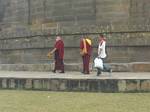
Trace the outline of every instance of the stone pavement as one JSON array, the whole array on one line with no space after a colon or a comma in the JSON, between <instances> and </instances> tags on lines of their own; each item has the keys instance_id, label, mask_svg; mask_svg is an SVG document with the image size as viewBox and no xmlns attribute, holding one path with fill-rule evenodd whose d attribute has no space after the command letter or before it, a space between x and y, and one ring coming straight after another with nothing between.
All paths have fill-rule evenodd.
<instances>
[{"instance_id":1,"label":"stone pavement","mask_svg":"<svg viewBox=\"0 0 150 112\"><path fill-rule=\"evenodd\" d=\"M89 75L85 75L79 72L67 72L63 74L58 73L46 72L40 72L24 71L0 71L0 78L26 78L24 79L28 78L43 79L150 79L150 72L115 72L109 73L105 72L100 76L96 76L96 72L91 72L91 74Z\"/></svg>"}]
</instances>

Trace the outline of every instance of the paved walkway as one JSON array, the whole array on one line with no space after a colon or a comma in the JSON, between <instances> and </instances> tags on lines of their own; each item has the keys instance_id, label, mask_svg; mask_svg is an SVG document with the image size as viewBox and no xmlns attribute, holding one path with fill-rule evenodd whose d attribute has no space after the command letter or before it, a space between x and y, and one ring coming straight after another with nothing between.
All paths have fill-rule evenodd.
<instances>
[{"instance_id":1,"label":"paved walkway","mask_svg":"<svg viewBox=\"0 0 150 112\"><path fill-rule=\"evenodd\" d=\"M63 74L58 73L46 72L37 72L21 71L0 71L0 78L34 78L39 79L43 78L50 79L48 78L64 79L150 79L150 72L139 72L135 73L131 72L114 72L110 74L111 73L102 73L102 75L100 76L96 76L96 72L93 72L89 75L85 75L79 72L67 72Z\"/></svg>"}]
</instances>

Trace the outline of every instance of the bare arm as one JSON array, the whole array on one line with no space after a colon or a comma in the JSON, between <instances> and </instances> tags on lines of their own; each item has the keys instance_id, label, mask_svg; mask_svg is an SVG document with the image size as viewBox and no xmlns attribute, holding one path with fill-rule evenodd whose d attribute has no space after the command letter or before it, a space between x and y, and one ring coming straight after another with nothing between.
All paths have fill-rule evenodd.
<instances>
[{"instance_id":1,"label":"bare arm","mask_svg":"<svg viewBox=\"0 0 150 112\"><path fill-rule=\"evenodd\" d=\"M100 56L102 49L100 47L98 50L98 56Z\"/></svg>"},{"instance_id":2,"label":"bare arm","mask_svg":"<svg viewBox=\"0 0 150 112\"><path fill-rule=\"evenodd\" d=\"M55 48L49 53L53 54L57 49Z\"/></svg>"},{"instance_id":3,"label":"bare arm","mask_svg":"<svg viewBox=\"0 0 150 112\"><path fill-rule=\"evenodd\" d=\"M98 47L98 56L100 56L102 49L100 45Z\"/></svg>"}]
</instances>

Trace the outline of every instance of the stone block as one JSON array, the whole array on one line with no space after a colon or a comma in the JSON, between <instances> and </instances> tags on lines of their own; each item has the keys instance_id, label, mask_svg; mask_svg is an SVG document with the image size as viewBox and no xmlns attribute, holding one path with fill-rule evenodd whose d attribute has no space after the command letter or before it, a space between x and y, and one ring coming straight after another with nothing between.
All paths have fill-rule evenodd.
<instances>
[{"instance_id":1,"label":"stone block","mask_svg":"<svg viewBox=\"0 0 150 112\"><path fill-rule=\"evenodd\" d=\"M42 90L49 90L49 80L47 79L43 79L42 82Z\"/></svg>"},{"instance_id":2,"label":"stone block","mask_svg":"<svg viewBox=\"0 0 150 112\"><path fill-rule=\"evenodd\" d=\"M11 89L15 89L16 87L15 79L9 79L8 82L10 90Z\"/></svg>"},{"instance_id":3,"label":"stone block","mask_svg":"<svg viewBox=\"0 0 150 112\"><path fill-rule=\"evenodd\" d=\"M26 79L25 85L25 89L32 89L33 87L32 83L32 79Z\"/></svg>"},{"instance_id":4,"label":"stone block","mask_svg":"<svg viewBox=\"0 0 150 112\"><path fill-rule=\"evenodd\" d=\"M141 91L140 90L140 80L127 80L126 83L126 91L133 92Z\"/></svg>"},{"instance_id":5,"label":"stone block","mask_svg":"<svg viewBox=\"0 0 150 112\"><path fill-rule=\"evenodd\" d=\"M89 84L87 80L80 80L79 83L79 90L84 91L90 91L90 89Z\"/></svg>"},{"instance_id":6,"label":"stone block","mask_svg":"<svg viewBox=\"0 0 150 112\"><path fill-rule=\"evenodd\" d=\"M59 90L62 91L67 91L67 80L62 80L61 79L60 84Z\"/></svg>"},{"instance_id":7,"label":"stone block","mask_svg":"<svg viewBox=\"0 0 150 112\"><path fill-rule=\"evenodd\" d=\"M2 79L2 88L5 89L8 87L7 80L8 79Z\"/></svg>"},{"instance_id":8,"label":"stone block","mask_svg":"<svg viewBox=\"0 0 150 112\"><path fill-rule=\"evenodd\" d=\"M118 90L118 80L112 79L114 80L109 80L105 79L107 80L103 79L105 80L101 80L97 83L98 85L98 91L103 92L117 92ZM95 87L95 89L96 89L96 88Z\"/></svg>"},{"instance_id":9,"label":"stone block","mask_svg":"<svg viewBox=\"0 0 150 112\"><path fill-rule=\"evenodd\" d=\"M25 89L26 79L15 79L15 88L18 89Z\"/></svg>"},{"instance_id":10,"label":"stone block","mask_svg":"<svg viewBox=\"0 0 150 112\"><path fill-rule=\"evenodd\" d=\"M130 64L126 63L112 63L111 66L113 71L116 72L114 71L121 72L130 72L131 71L131 67Z\"/></svg>"},{"instance_id":11,"label":"stone block","mask_svg":"<svg viewBox=\"0 0 150 112\"><path fill-rule=\"evenodd\" d=\"M141 91L150 91L150 81L148 80L145 80L141 81Z\"/></svg>"},{"instance_id":12,"label":"stone block","mask_svg":"<svg viewBox=\"0 0 150 112\"><path fill-rule=\"evenodd\" d=\"M91 91L96 92L98 89L98 81L94 80L88 80L89 91Z\"/></svg>"},{"instance_id":13,"label":"stone block","mask_svg":"<svg viewBox=\"0 0 150 112\"><path fill-rule=\"evenodd\" d=\"M38 90L42 90L42 81L40 79L36 79L34 80L33 81L33 89Z\"/></svg>"},{"instance_id":14,"label":"stone block","mask_svg":"<svg viewBox=\"0 0 150 112\"><path fill-rule=\"evenodd\" d=\"M118 91L121 92L125 92L126 90L126 80L119 80L118 83Z\"/></svg>"},{"instance_id":15,"label":"stone block","mask_svg":"<svg viewBox=\"0 0 150 112\"><path fill-rule=\"evenodd\" d=\"M68 91L78 91L82 88L79 88L79 82L81 81L77 80L69 80L68 79L67 84Z\"/></svg>"},{"instance_id":16,"label":"stone block","mask_svg":"<svg viewBox=\"0 0 150 112\"><path fill-rule=\"evenodd\" d=\"M76 64L78 63L71 64L67 63L69 64L65 64L65 69L68 71L82 71L82 68L80 63Z\"/></svg>"},{"instance_id":17,"label":"stone block","mask_svg":"<svg viewBox=\"0 0 150 112\"><path fill-rule=\"evenodd\" d=\"M132 68L134 73L135 72L150 72L150 63L146 62L148 63L144 63L140 62L142 63L138 62L140 63L133 63Z\"/></svg>"},{"instance_id":18,"label":"stone block","mask_svg":"<svg viewBox=\"0 0 150 112\"><path fill-rule=\"evenodd\" d=\"M50 81L50 90L55 91L59 90L60 86L60 84L59 79L54 79Z\"/></svg>"}]
</instances>

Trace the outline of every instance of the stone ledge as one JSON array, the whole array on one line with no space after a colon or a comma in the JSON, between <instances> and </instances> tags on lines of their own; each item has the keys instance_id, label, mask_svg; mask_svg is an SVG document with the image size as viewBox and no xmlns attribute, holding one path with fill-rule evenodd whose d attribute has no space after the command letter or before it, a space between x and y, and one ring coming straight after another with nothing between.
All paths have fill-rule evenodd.
<instances>
[{"instance_id":1,"label":"stone ledge","mask_svg":"<svg viewBox=\"0 0 150 112\"><path fill-rule=\"evenodd\" d=\"M0 89L12 89L31 90L35 90L54 91L79 91L98 92L150 92L150 79L111 79L50 79L52 78L45 79L41 78L41 79L28 78L24 79L16 78L0 78Z\"/></svg>"},{"instance_id":2,"label":"stone ledge","mask_svg":"<svg viewBox=\"0 0 150 112\"><path fill-rule=\"evenodd\" d=\"M0 70L9 71L49 71L53 70L54 66L53 62L52 64L0 64ZM113 71L116 72L150 72L150 62L134 62L132 63L110 63L111 66ZM65 70L68 71L81 71L82 69L82 64L80 63L65 63ZM95 70L93 71L97 70L92 66L94 65L90 64L90 70Z\"/></svg>"},{"instance_id":3,"label":"stone ledge","mask_svg":"<svg viewBox=\"0 0 150 112\"><path fill-rule=\"evenodd\" d=\"M133 72L146 72L144 71L149 72L150 72L150 62L145 63L147 62L143 63L145 62L141 62L139 63L136 62L132 64L132 68Z\"/></svg>"}]
</instances>

